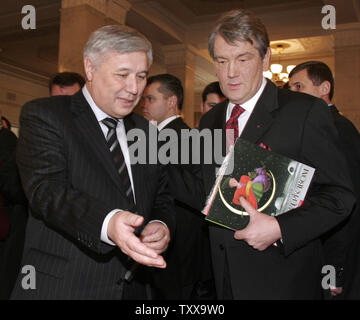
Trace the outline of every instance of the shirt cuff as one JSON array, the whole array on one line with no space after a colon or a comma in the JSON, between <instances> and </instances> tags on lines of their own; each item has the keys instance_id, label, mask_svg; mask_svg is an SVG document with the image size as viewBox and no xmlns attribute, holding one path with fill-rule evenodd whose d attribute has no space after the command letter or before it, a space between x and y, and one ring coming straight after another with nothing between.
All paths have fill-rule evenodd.
<instances>
[{"instance_id":1,"label":"shirt cuff","mask_svg":"<svg viewBox=\"0 0 360 320\"><path fill-rule=\"evenodd\" d=\"M108 228L108 224L113 215L120 211L124 211L120 209L115 209L110 212L107 215L104 220L101 231L101 241L113 246L116 246L116 244L108 238L107 232ZM167 226L163 221L159 220L152 220L147 223L158 222L162 224L167 227Z\"/></svg>"},{"instance_id":2,"label":"shirt cuff","mask_svg":"<svg viewBox=\"0 0 360 320\"><path fill-rule=\"evenodd\" d=\"M108 213L104 220L101 231L101 241L113 246L116 246L116 244L108 238L107 232L108 228L108 224L113 215L118 212L123 210L117 209L115 209Z\"/></svg>"},{"instance_id":3,"label":"shirt cuff","mask_svg":"<svg viewBox=\"0 0 360 320\"><path fill-rule=\"evenodd\" d=\"M158 220L152 220L147 223L149 223L158 222L162 224L167 227L166 223L162 222L164 221Z\"/></svg>"}]
</instances>

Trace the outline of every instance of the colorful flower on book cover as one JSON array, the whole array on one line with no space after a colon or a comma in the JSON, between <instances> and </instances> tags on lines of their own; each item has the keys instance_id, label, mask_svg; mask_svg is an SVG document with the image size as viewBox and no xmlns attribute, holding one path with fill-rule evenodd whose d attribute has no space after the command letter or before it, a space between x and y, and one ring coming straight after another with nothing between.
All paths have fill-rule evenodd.
<instances>
[{"instance_id":1,"label":"colorful flower on book cover","mask_svg":"<svg viewBox=\"0 0 360 320\"><path fill-rule=\"evenodd\" d=\"M235 213L245 215L247 213L238 209L242 208L240 202L240 197L244 197L252 206L252 207L261 212L267 208L272 201L274 197L276 186L275 178L271 171L267 170L263 167L258 167L252 171L241 175L241 177L229 176L224 179L219 189L219 194L222 201L226 207Z\"/></svg>"}]
</instances>

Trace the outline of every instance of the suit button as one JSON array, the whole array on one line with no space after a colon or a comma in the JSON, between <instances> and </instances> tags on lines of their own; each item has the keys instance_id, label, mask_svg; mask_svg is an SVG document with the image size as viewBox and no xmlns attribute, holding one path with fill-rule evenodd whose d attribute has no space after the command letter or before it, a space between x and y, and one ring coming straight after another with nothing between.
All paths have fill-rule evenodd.
<instances>
[{"instance_id":1,"label":"suit button","mask_svg":"<svg viewBox=\"0 0 360 320\"><path fill-rule=\"evenodd\" d=\"M220 250L224 250L224 245L222 244L219 245Z\"/></svg>"}]
</instances>

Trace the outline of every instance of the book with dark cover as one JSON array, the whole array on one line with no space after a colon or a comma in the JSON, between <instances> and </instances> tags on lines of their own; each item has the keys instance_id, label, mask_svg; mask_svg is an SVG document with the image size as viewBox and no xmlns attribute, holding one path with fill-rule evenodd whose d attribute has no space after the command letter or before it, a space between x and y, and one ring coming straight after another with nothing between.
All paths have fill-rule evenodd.
<instances>
[{"instance_id":1,"label":"book with dark cover","mask_svg":"<svg viewBox=\"0 0 360 320\"><path fill-rule=\"evenodd\" d=\"M315 169L309 166L276 153L242 139L238 138L234 146L230 150L218 172L215 184L209 196L205 207L202 212L206 215L207 220L233 230L239 230L245 228L249 221L249 215L240 205L240 197L244 197L258 211L272 216L276 216L300 206L303 202L307 191L311 182Z\"/></svg>"}]
</instances>

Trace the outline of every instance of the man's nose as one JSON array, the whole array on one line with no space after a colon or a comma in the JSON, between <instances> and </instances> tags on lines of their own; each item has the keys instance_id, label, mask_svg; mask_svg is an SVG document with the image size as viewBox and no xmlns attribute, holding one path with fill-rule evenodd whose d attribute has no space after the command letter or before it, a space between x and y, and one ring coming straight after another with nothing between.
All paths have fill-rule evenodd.
<instances>
[{"instance_id":1,"label":"man's nose","mask_svg":"<svg viewBox=\"0 0 360 320\"><path fill-rule=\"evenodd\" d=\"M135 76L130 76L132 77L128 77L127 81L126 86L127 91L132 94L135 95L138 93L138 85L137 80Z\"/></svg>"},{"instance_id":2,"label":"man's nose","mask_svg":"<svg viewBox=\"0 0 360 320\"><path fill-rule=\"evenodd\" d=\"M239 75L239 67L238 63L237 63L234 61L230 61L228 64L227 74L229 78L233 78Z\"/></svg>"}]
</instances>

